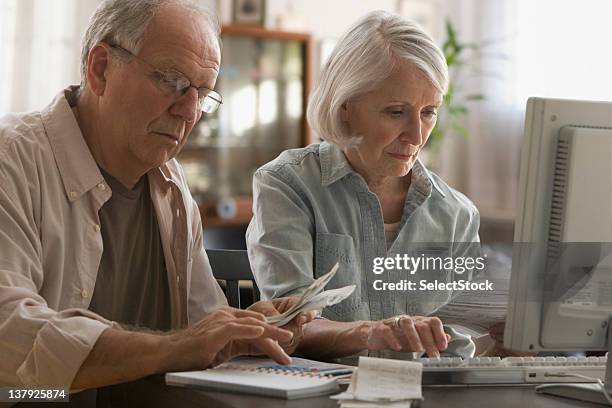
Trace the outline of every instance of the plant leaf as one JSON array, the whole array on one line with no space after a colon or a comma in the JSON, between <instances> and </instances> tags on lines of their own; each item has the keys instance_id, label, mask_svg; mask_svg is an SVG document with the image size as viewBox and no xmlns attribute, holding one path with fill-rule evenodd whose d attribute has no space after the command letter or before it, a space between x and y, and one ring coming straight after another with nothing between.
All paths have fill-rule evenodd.
<instances>
[{"instance_id":1,"label":"plant leaf","mask_svg":"<svg viewBox=\"0 0 612 408\"><path fill-rule=\"evenodd\" d=\"M481 101L485 99L484 95L480 94L470 94L472 95L467 95L465 99L469 101Z\"/></svg>"}]
</instances>

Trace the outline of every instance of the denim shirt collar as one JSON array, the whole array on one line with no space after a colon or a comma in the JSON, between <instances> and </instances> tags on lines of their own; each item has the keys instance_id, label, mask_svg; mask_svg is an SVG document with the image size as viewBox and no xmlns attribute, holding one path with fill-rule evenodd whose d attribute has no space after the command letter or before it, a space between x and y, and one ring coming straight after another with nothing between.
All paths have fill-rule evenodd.
<instances>
[{"instance_id":1,"label":"denim shirt collar","mask_svg":"<svg viewBox=\"0 0 612 408\"><path fill-rule=\"evenodd\" d=\"M335 144L324 141L319 145L319 154L321 166L321 181L323 186L328 186L341 179L347 175L355 172L346 158L341 148Z\"/></svg>"},{"instance_id":2,"label":"denim shirt collar","mask_svg":"<svg viewBox=\"0 0 612 408\"><path fill-rule=\"evenodd\" d=\"M325 141L319 145L319 154L321 166L321 182L323 186L328 186L343 178L349 174L356 173L348 161L341 148L335 144ZM444 199L446 195L438 185L430 172L418 157L414 167L425 175L427 180L431 185Z\"/></svg>"}]
</instances>

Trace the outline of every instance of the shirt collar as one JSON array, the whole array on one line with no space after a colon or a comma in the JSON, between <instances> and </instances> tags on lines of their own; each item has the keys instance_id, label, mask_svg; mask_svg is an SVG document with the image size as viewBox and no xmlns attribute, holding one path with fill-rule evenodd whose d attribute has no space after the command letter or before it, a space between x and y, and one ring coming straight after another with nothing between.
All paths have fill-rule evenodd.
<instances>
[{"instance_id":1,"label":"shirt collar","mask_svg":"<svg viewBox=\"0 0 612 408\"><path fill-rule=\"evenodd\" d=\"M75 105L78 86L70 86L58 94L51 103L41 113L43 125L48 136L65 190L66 195L71 203L75 201L99 184L105 181L79 127L71 107ZM150 170L149 175L161 176L161 180L166 183L172 183L175 176L167 164Z\"/></svg>"},{"instance_id":2,"label":"shirt collar","mask_svg":"<svg viewBox=\"0 0 612 408\"><path fill-rule=\"evenodd\" d=\"M41 113L42 122L48 137L68 199L72 202L77 200L84 194L93 188L104 180L82 134L72 110L70 102L76 103L77 86L71 86L59 93L50 104Z\"/></svg>"},{"instance_id":3,"label":"shirt collar","mask_svg":"<svg viewBox=\"0 0 612 408\"><path fill-rule=\"evenodd\" d=\"M321 181L323 186L327 186L339 180L349 174L355 172L346 158L343 151L338 145L324 141L319 145L319 154L321 165L322 180Z\"/></svg>"},{"instance_id":4,"label":"shirt collar","mask_svg":"<svg viewBox=\"0 0 612 408\"><path fill-rule=\"evenodd\" d=\"M347 175L355 172L346 158L341 148L336 144L325 141L319 145L319 153L321 165L322 180L321 181L323 186L328 186L341 179ZM413 169L425 178L424 182L429 184L445 199L446 195L439 186L430 172L418 157Z\"/></svg>"},{"instance_id":5,"label":"shirt collar","mask_svg":"<svg viewBox=\"0 0 612 408\"><path fill-rule=\"evenodd\" d=\"M430 183L431 187L432 187L444 198L446 198L446 194L443 191L439 186L431 172L424 165L418 156L413 168L413 175L417 174L415 179L419 178L423 180L424 183Z\"/></svg>"}]
</instances>

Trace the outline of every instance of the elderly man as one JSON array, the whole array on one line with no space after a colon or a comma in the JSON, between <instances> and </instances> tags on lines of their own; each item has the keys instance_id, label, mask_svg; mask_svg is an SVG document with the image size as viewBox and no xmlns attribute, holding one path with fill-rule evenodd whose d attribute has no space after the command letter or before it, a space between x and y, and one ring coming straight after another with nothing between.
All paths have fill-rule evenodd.
<instances>
[{"instance_id":1,"label":"elderly man","mask_svg":"<svg viewBox=\"0 0 612 408\"><path fill-rule=\"evenodd\" d=\"M203 368L240 354L264 353L283 363L291 361L279 343L294 349L293 332L265 324L263 314L229 308L211 272L203 246L201 220L179 164L174 159L203 112L213 112L222 100L213 90L221 63L216 20L194 3L185 1L108 0L102 3L93 16L83 42L81 86L65 89L42 111L8 116L0 120L0 356L0 386L59 386L74 389L94 388L128 381L154 373ZM269 302L255 306L260 310L276 312ZM287 306L287 299L276 304ZM300 316L301 324L309 317Z\"/></svg>"}]
</instances>

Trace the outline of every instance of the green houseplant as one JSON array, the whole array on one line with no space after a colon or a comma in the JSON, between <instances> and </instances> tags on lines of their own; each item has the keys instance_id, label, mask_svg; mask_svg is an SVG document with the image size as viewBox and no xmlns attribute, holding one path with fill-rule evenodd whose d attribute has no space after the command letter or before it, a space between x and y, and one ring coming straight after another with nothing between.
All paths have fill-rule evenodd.
<instances>
[{"instance_id":1,"label":"green houseplant","mask_svg":"<svg viewBox=\"0 0 612 408\"><path fill-rule=\"evenodd\" d=\"M463 137L469 139L469 132L465 126L464 121L469 111L467 103L471 101L479 101L484 99L484 96L480 94L469 94L465 95L460 92L460 86L455 83L461 70L465 67L466 62L465 58L467 51L478 52L480 48L479 44L462 43L459 39L455 30L450 20L446 19L445 23L446 33L446 39L442 47L443 52L449 69L450 77L448 89L438 113L438 120L436 125L432 131L428 142L426 148L429 161L435 166L441 144L447 134L454 133Z\"/></svg>"}]
</instances>

